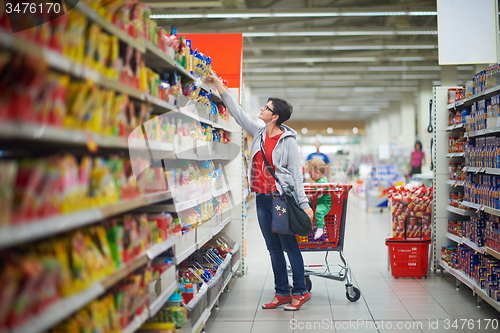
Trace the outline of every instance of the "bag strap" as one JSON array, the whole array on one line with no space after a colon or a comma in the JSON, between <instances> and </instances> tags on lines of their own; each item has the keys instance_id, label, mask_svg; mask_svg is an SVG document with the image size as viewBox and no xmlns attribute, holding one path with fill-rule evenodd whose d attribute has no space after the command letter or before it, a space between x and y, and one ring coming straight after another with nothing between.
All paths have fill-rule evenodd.
<instances>
[{"instance_id":1,"label":"bag strap","mask_svg":"<svg viewBox=\"0 0 500 333\"><path fill-rule=\"evenodd\" d=\"M267 169L279 185L283 188L282 184L281 183L276 175L275 171L272 168L270 164L266 158L264 149L263 144L264 139L264 135L262 133L261 144L260 142L261 153Z\"/></svg>"}]
</instances>

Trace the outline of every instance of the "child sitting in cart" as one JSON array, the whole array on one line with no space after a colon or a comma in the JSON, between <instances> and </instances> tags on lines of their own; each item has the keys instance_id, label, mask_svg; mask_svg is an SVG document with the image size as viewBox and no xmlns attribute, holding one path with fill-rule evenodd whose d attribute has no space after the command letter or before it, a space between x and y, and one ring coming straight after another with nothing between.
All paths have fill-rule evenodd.
<instances>
[{"instance_id":1,"label":"child sitting in cart","mask_svg":"<svg viewBox=\"0 0 500 333\"><path fill-rule=\"evenodd\" d=\"M323 235L325 222L324 221L325 216L328 214L331 208L331 195L321 195L317 200L316 207L312 207L315 209L315 219L317 229L313 239L318 239ZM318 158L314 158L306 162L306 168L307 172L311 175L312 180L317 183L328 183L327 177L325 176L325 172L327 167L326 163L322 160Z\"/></svg>"}]
</instances>

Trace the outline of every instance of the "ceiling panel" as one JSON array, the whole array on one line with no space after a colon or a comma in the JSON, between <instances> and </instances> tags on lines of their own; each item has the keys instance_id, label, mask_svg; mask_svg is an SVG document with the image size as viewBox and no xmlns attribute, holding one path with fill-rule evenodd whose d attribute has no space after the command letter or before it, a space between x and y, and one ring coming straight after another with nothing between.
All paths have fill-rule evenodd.
<instances>
[{"instance_id":1,"label":"ceiling panel","mask_svg":"<svg viewBox=\"0 0 500 333\"><path fill-rule=\"evenodd\" d=\"M417 93L420 80L439 82L442 68L438 65L436 6L436 0L232 0L214 1L213 7L208 6L208 0L185 1L190 7L182 6L152 9L154 15L170 15L156 21L168 31L174 25L179 33L244 33L243 63L244 85L263 104L269 96L281 97L290 100L296 107L293 119L340 120L352 120L366 119L395 101L399 101L403 93ZM458 80L469 80L474 72L474 66L458 66Z\"/></svg>"}]
</instances>

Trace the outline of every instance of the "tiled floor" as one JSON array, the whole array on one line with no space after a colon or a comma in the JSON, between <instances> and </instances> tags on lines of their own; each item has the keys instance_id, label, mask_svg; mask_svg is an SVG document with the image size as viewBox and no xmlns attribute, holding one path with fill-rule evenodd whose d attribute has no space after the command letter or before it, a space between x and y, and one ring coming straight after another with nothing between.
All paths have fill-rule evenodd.
<instances>
[{"instance_id":1,"label":"tiled floor","mask_svg":"<svg viewBox=\"0 0 500 333\"><path fill-rule=\"evenodd\" d=\"M422 332L426 333L455 332L500 332L500 313L485 302L478 309L476 298L465 285L457 292L454 277L437 272L426 279L394 279L388 270L387 249L384 242L390 231L388 212L367 213L363 201L351 195L348 210L344 253L352 269L355 285L362 291L362 297L356 302L349 302L345 295L345 283L312 276L312 299L297 312L284 311L282 307L272 310L263 310L260 304L271 301L274 294L270 260L256 220L255 209L250 207L248 224L246 233L248 253L245 263L248 269L244 277L234 278L230 285L230 291L222 294L219 309L214 310L205 328L208 333L231 332L243 333L298 332ZM306 264L324 263L324 252L306 252L304 258ZM330 263L339 263L338 252L330 252Z\"/></svg>"}]
</instances>

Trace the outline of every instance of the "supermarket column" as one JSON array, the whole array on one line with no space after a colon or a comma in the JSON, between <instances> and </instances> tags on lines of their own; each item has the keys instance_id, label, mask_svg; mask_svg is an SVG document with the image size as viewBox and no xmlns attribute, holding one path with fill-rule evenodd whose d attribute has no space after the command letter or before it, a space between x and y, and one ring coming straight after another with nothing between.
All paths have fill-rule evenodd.
<instances>
[{"instance_id":1,"label":"supermarket column","mask_svg":"<svg viewBox=\"0 0 500 333\"><path fill-rule=\"evenodd\" d=\"M402 95L400 107L400 126L401 130L400 130L402 141L402 148L411 150L414 144L415 140L416 127L415 124L415 115L414 92L403 92Z\"/></svg>"},{"instance_id":2,"label":"supermarket column","mask_svg":"<svg viewBox=\"0 0 500 333\"><path fill-rule=\"evenodd\" d=\"M422 149L427 157L426 160L426 165L422 167L422 172L427 172L431 161L430 154L430 141L432 137L432 134L428 132L427 128L432 119L429 119L430 115L429 108L429 102L432 98L432 80L419 80L418 101L418 106L417 117L418 121L417 126L417 136L418 140L422 143Z\"/></svg>"},{"instance_id":3,"label":"supermarket column","mask_svg":"<svg viewBox=\"0 0 500 333\"><path fill-rule=\"evenodd\" d=\"M390 104L389 120L390 122L390 143L398 143L402 134L401 119L401 115L400 108L397 102L391 101Z\"/></svg>"},{"instance_id":4,"label":"supermarket column","mask_svg":"<svg viewBox=\"0 0 500 333\"><path fill-rule=\"evenodd\" d=\"M390 119L389 121L390 109L386 108L381 110L379 118L379 140L377 150L379 159L389 159L390 130Z\"/></svg>"},{"instance_id":5,"label":"supermarket column","mask_svg":"<svg viewBox=\"0 0 500 333\"><path fill-rule=\"evenodd\" d=\"M382 115L379 114L372 116L368 124L369 128L368 130L367 128L367 134L368 142L367 141L368 148L367 146L368 151L378 151L378 149L380 142L380 122L381 116Z\"/></svg>"}]
</instances>

